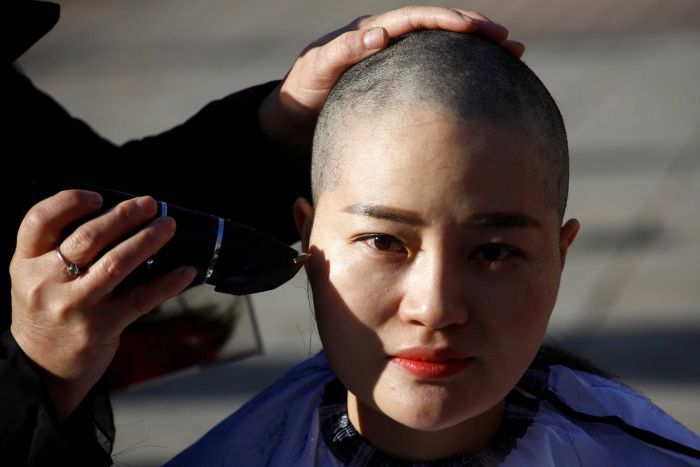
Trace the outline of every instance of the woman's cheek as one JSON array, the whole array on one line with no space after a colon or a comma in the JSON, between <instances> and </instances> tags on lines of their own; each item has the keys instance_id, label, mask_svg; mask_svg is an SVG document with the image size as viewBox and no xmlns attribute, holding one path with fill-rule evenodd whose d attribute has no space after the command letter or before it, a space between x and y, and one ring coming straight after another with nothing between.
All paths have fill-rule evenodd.
<instances>
[{"instance_id":1,"label":"woman's cheek","mask_svg":"<svg viewBox=\"0 0 700 467\"><path fill-rule=\"evenodd\" d=\"M375 325L387 319L392 313L390 304L397 294L401 281L401 275L394 269L387 268L378 261L359 256L351 258L344 257L344 261L333 262L329 280L341 299L355 317L362 322Z\"/></svg>"},{"instance_id":2,"label":"woman's cheek","mask_svg":"<svg viewBox=\"0 0 700 467\"><path fill-rule=\"evenodd\" d=\"M507 299L510 305L505 307L508 318L504 326L504 334L509 336L515 341L522 339L531 340L539 346L539 342L534 342L541 338L545 331L556 299L556 287L553 287L551 277L543 270L532 270L510 287L511 293Z\"/></svg>"}]
</instances>

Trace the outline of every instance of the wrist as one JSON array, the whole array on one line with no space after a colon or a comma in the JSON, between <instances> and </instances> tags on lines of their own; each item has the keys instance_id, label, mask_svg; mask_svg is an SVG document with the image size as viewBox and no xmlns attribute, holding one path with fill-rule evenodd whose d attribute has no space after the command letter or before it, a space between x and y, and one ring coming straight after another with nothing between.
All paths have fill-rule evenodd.
<instances>
[{"instance_id":1,"label":"wrist","mask_svg":"<svg viewBox=\"0 0 700 467\"><path fill-rule=\"evenodd\" d=\"M58 421L62 422L68 418L77 408L89 392L93 385L92 384L71 382L65 381L53 375L45 374L43 379L45 387L48 393L55 411Z\"/></svg>"},{"instance_id":2,"label":"wrist","mask_svg":"<svg viewBox=\"0 0 700 467\"><path fill-rule=\"evenodd\" d=\"M86 378L84 372L80 378L69 378L60 376L50 369L50 362L43 362L37 359L37 356L45 355L49 352L42 352L34 347L32 340L23 335L17 328L16 322L12 322L10 331L17 345L24 355L27 362L33 369L49 397L58 421L62 422L71 415L83 400L99 377L95 379ZM77 359L70 367L79 367Z\"/></svg>"},{"instance_id":3,"label":"wrist","mask_svg":"<svg viewBox=\"0 0 700 467\"><path fill-rule=\"evenodd\" d=\"M283 83L279 83L262 101L258 110L258 121L262 132L273 141L298 154L309 154L311 150L314 129L317 116L317 111L305 107L289 96L283 87Z\"/></svg>"}]
</instances>

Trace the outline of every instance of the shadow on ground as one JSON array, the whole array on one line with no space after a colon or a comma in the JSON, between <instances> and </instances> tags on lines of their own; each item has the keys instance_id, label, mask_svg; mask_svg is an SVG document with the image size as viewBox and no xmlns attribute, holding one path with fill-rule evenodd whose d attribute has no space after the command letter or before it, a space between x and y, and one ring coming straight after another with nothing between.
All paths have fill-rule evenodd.
<instances>
[{"instance_id":1,"label":"shadow on ground","mask_svg":"<svg viewBox=\"0 0 700 467\"><path fill-rule=\"evenodd\" d=\"M623 379L657 383L679 383L683 384L700 383L700 328L684 328L678 327L666 329L641 329L625 331L569 331L565 334L559 334L552 340L559 345L591 361L604 370Z\"/></svg>"},{"instance_id":2,"label":"shadow on ground","mask_svg":"<svg viewBox=\"0 0 700 467\"><path fill-rule=\"evenodd\" d=\"M255 357L233 364L223 364L213 365L195 373L179 375L151 383L130 388L126 393L116 393L122 397L136 402L140 399L149 400L156 398L181 397L211 399L244 395L251 396L276 380L297 362L268 358Z\"/></svg>"}]
</instances>

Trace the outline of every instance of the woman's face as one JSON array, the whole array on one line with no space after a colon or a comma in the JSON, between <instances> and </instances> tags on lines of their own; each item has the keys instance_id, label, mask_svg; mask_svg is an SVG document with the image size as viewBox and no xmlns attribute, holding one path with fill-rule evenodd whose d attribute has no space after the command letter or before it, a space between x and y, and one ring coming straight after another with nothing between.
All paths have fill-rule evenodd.
<instances>
[{"instance_id":1,"label":"woman's face","mask_svg":"<svg viewBox=\"0 0 700 467\"><path fill-rule=\"evenodd\" d=\"M481 123L465 123L422 109L350 127L336 147L342 148L342 168L337 182L320 195L315 211L304 201L298 201L294 213L306 246L313 254L307 269L313 292L316 316L323 345L336 374L349 391L348 405L352 423L362 431L373 432L367 421L383 420L388 429L392 423L423 432L458 431L472 420L496 410L530 364L540 345L555 301L566 251L579 226L574 220L561 229L552 201L545 199L542 176L535 163L534 145L518 133Z\"/></svg>"}]
</instances>

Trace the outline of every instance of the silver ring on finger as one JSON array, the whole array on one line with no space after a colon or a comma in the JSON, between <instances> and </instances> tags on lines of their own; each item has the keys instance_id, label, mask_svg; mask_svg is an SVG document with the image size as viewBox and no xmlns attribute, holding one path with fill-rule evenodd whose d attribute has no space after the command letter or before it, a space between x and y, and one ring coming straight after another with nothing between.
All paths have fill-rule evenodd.
<instances>
[{"instance_id":1,"label":"silver ring on finger","mask_svg":"<svg viewBox=\"0 0 700 467\"><path fill-rule=\"evenodd\" d=\"M65 270L68 277L72 279L80 275L82 271L76 264L68 260L61 252L58 246L55 251L58 257L64 264L66 269Z\"/></svg>"}]
</instances>

